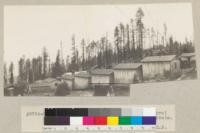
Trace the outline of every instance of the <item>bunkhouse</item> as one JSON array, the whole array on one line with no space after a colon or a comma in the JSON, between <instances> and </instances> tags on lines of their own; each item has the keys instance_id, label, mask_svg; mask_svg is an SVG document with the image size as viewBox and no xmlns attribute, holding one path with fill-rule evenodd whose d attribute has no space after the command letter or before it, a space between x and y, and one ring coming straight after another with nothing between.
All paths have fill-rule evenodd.
<instances>
[{"instance_id":1,"label":"bunkhouse","mask_svg":"<svg viewBox=\"0 0 200 133\"><path fill-rule=\"evenodd\" d=\"M117 65L113 68L114 72L114 77L115 83L131 83L129 84L134 83L141 82L143 79L142 64L140 63L121 63Z\"/></svg>"},{"instance_id":2,"label":"bunkhouse","mask_svg":"<svg viewBox=\"0 0 200 133\"><path fill-rule=\"evenodd\" d=\"M93 71L92 69L90 73L91 75L91 84L94 88L94 96L106 96L109 94L107 93L113 92L112 84L114 83L114 73L112 69L93 69Z\"/></svg>"},{"instance_id":3,"label":"bunkhouse","mask_svg":"<svg viewBox=\"0 0 200 133\"><path fill-rule=\"evenodd\" d=\"M180 57L181 63L181 68L191 68L191 67L195 68L196 66L195 53L182 53Z\"/></svg>"},{"instance_id":4,"label":"bunkhouse","mask_svg":"<svg viewBox=\"0 0 200 133\"><path fill-rule=\"evenodd\" d=\"M150 56L146 57L140 61L142 62L143 74L144 78L156 77L154 76L159 75L161 75L163 76L167 73L172 74L178 72L180 72L180 62L177 58L176 55L164 55L160 56Z\"/></svg>"},{"instance_id":5,"label":"bunkhouse","mask_svg":"<svg viewBox=\"0 0 200 133\"><path fill-rule=\"evenodd\" d=\"M81 71L81 72L75 74L74 81L74 89L79 89L77 90L84 89L89 89L90 87L91 77L89 73L85 71Z\"/></svg>"},{"instance_id":6,"label":"bunkhouse","mask_svg":"<svg viewBox=\"0 0 200 133\"><path fill-rule=\"evenodd\" d=\"M72 90L74 87L74 75L71 73L66 73L62 75L62 79L65 80L63 81L67 83L70 90Z\"/></svg>"},{"instance_id":7,"label":"bunkhouse","mask_svg":"<svg viewBox=\"0 0 200 133\"><path fill-rule=\"evenodd\" d=\"M91 83L95 85L100 85L98 84L107 85L114 82L114 73L112 69L95 69L91 71Z\"/></svg>"}]
</instances>

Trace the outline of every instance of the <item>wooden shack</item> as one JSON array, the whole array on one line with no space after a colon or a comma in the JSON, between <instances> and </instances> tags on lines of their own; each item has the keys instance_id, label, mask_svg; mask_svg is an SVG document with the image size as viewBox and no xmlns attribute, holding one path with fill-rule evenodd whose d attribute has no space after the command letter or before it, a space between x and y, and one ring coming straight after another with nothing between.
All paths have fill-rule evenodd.
<instances>
[{"instance_id":1,"label":"wooden shack","mask_svg":"<svg viewBox=\"0 0 200 133\"><path fill-rule=\"evenodd\" d=\"M111 91L111 86L113 85L114 81L114 73L112 69L95 69L90 72L91 76L91 84L94 89L94 96L107 96L109 92L110 89Z\"/></svg>"},{"instance_id":2,"label":"wooden shack","mask_svg":"<svg viewBox=\"0 0 200 133\"><path fill-rule=\"evenodd\" d=\"M72 90L74 87L74 75L71 73L66 73L62 75L62 79L65 80L63 81L67 83L70 90Z\"/></svg>"},{"instance_id":3,"label":"wooden shack","mask_svg":"<svg viewBox=\"0 0 200 133\"><path fill-rule=\"evenodd\" d=\"M195 69L196 66L195 53L182 53L180 57L181 63L181 68L186 69L184 68L189 68L194 67Z\"/></svg>"},{"instance_id":4,"label":"wooden shack","mask_svg":"<svg viewBox=\"0 0 200 133\"><path fill-rule=\"evenodd\" d=\"M176 55L165 55L161 56L153 56L145 57L142 61L141 59L143 71L143 75L145 78L148 77L155 77L157 75L163 75L163 77L165 73L169 73L172 74L180 71L180 62L177 58Z\"/></svg>"},{"instance_id":5,"label":"wooden shack","mask_svg":"<svg viewBox=\"0 0 200 133\"><path fill-rule=\"evenodd\" d=\"M129 84L134 83L141 82L143 79L142 64L140 63L121 63L117 65L113 68L114 72L114 77L115 83L131 83Z\"/></svg>"},{"instance_id":6,"label":"wooden shack","mask_svg":"<svg viewBox=\"0 0 200 133\"><path fill-rule=\"evenodd\" d=\"M91 71L91 83L95 85L99 84L106 85L107 85L114 82L114 73L112 69L95 69Z\"/></svg>"},{"instance_id":7,"label":"wooden shack","mask_svg":"<svg viewBox=\"0 0 200 133\"><path fill-rule=\"evenodd\" d=\"M90 87L91 77L89 73L84 71L78 73L76 73L74 79L74 90L77 89L77 90L84 89L89 89Z\"/></svg>"}]
</instances>

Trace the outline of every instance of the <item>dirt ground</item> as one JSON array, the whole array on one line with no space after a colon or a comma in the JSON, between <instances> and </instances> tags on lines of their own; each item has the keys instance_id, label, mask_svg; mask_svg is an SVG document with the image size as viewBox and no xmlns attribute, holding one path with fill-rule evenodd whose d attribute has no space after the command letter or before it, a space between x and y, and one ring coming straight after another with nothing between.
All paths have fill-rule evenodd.
<instances>
[{"instance_id":1,"label":"dirt ground","mask_svg":"<svg viewBox=\"0 0 200 133\"><path fill-rule=\"evenodd\" d=\"M55 90L53 90L49 87L50 88L46 87L42 87L40 88L32 88L32 93L29 94L29 96L55 96ZM94 96L94 89L87 89L85 90L74 90L70 91L70 94L66 95L67 97L80 96ZM114 95L107 94L107 91L104 96L129 96L130 94L130 90L129 88L123 89L125 88L119 89L120 88L114 90ZM100 94L99 96L101 96Z\"/></svg>"}]
</instances>

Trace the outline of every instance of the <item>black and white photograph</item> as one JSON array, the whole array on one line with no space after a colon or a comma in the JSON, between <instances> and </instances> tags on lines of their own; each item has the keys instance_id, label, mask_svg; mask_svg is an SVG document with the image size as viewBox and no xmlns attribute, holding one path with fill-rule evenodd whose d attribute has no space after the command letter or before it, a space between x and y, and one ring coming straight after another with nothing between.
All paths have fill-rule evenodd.
<instances>
[{"instance_id":1,"label":"black and white photograph","mask_svg":"<svg viewBox=\"0 0 200 133\"><path fill-rule=\"evenodd\" d=\"M73 96L108 96L106 97L130 96L130 84L138 84L162 82L166 82L197 79L197 75L193 27L192 6L190 3L163 3L158 4L133 4L93 5L12 5L4 6L4 76L4 96L63 96L68 97Z\"/></svg>"}]
</instances>

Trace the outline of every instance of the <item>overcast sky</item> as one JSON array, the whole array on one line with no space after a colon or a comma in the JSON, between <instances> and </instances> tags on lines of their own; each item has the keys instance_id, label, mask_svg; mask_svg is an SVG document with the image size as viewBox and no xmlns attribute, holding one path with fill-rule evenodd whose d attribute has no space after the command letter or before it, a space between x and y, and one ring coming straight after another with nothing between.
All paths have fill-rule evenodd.
<instances>
[{"instance_id":1,"label":"overcast sky","mask_svg":"<svg viewBox=\"0 0 200 133\"><path fill-rule=\"evenodd\" d=\"M172 35L179 41L184 41L186 37L193 40L193 32L192 9L191 4L186 3L168 4L162 4L124 5L102 5L62 6L4 6L4 59L6 63L10 64L10 61L13 61L17 66L17 62L22 55L25 55L27 57L34 57L39 55L42 53L42 49L45 45L52 60L55 60L56 55L57 51L60 47L60 42L62 39L64 51L64 57L71 54L71 35L75 33L77 45L80 45L81 38L85 38L87 40L97 40L101 38L99 37L105 36L107 32L110 39L113 39L113 34L115 26L121 22L125 24L130 23L130 19L135 17L136 11L140 6L144 12L144 19L143 19L145 28L152 27L162 32L163 30L163 23L166 23L168 28L168 35Z\"/></svg>"}]
</instances>

